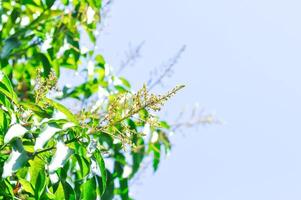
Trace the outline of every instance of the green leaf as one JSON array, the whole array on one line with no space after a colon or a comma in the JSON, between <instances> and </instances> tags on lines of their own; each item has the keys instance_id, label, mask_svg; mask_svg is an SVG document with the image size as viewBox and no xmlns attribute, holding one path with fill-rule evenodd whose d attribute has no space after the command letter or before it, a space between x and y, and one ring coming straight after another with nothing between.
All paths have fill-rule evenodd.
<instances>
[{"instance_id":1,"label":"green leaf","mask_svg":"<svg viewBox=\"0 0 301 200\"><path fill-rule=\"evenodd\" d=\"M35 194L33 193L35 193L33 188L29 181L28 181L24 179L19 179L19 181L23 189L27 192L33 195Z\"/></svg>"},{"instance_id":2,"label":"green leaf","mask_svg":"<svg viewBox=\"0 0 301 200\"><path fill-rule=\"evenodd\" d=\"M80 172L81 178L83 178L87 176L90 171L90 164L88 160L82 156L78 155L79 154L74 154L74 155L76 158L80 167Z\"/></svg>"},{"instance_id":3,"label":"green leaf","mask_svg":"<svg viewBox=\"0 0 301 200\"><path fill-rule=\"evenodd\" d=\"M44 77L48 77L50 73L51 67L50 61L49 60L45 54L41 53L37 53L37 55L36 55L38 59L42 62L43 68L43 73Z\"/></svg>"},{"instance_id":4,"label":"green leaf","mask_svg":"<svg viewBox=\"0 0 301 200\"><path fill-rule=\"evenodd\" d=\"M100 194L100 195L104 195L103 194L106 189L107 175L107 174L105 166L105 163L102 156L100 151L96 150L95 152L95 156L96 160L101 172L101 182L102 184L100 188L101 189Z\"/></svg>"},{"instance_id":5,"label":"green leaf","mask_svg":"<svg viewBox=\"0 0 301 200\"><path fill-rule=\"evenodd\" d=\"M85 182L81 187L82 192L82 196L81 199L84 200L96 200L97 196L96 189L96 181L94 177L90 179Z\"/></svg>"},{"instance_id":6,"label":"green leaf","mask_svg":"<svg viewBox=\"0 0 301 200\"><path fill-rule=\"evenodd\" d=\"M166 129L170 129L170 125L165 121L160 121L160 127Z\"/></svg>"},{"instance_id":7,"label":"green leaf","mask_svg":"<svg viewBox=\"0 0 301 200\"><path fill-rule=\"evenodd\" d=\"M0 92L1 92L10 99L16 104L17 104L17 96L14 91L13 87L10 80L9 79L1 70L0 72Z\"/></svg>"},{"instance_id":8,"label":"green leaf","mask_svg":"<svg viewBox=\"0 0 301 200\"><path fill-rule=\"evenodd\" d=\"M5 188L6 191L5 192L7 196L13 197L14 195L13 189L11 184L10 183L8 179L6 179L4 180Z\"/></svg>"},{"instance_id":9,"label":"green leaf","mask_svg":"<svg viewBox=\"0 0 301 200\"><path fill-rule=\"evenodd\" d=\"M128 82L125 78L122 77L119 77L119 78L123 85L130 89L131 87L130 82L129 84L129 80Z\"/></svg>"},{"instance_id":10,"label":"green leaf","mask_svg":"<svg viewBox=\"0 0 301 200\"><path fill-rule=\"evenodd\" d=\"M129 200L129 192L128 179L123 179L123 178L119 180L120 188L120 196L122 200Z\"/></svg>"},{"instance_id":11,"label":"green leaf","mask_svg":"<svg viewBox=\"0 0 301 200\"><path fill-rule=\"evenodd\" d=\"M156 142L158 143L152 144L151 144L154 157L153 158L153 167L154 171L157 171L160 161L161 153L161 147L160 143Z\"/></svg>"},{"instance_id":12,"label":"green leaf","mask_svg":"<svg viewBox=\"0 0 301 200\"><path fill-rule=\"evenodd\" d=\"M38 175L40 171L45 171L45 165L46 165L45 161L40 158L41 157L35 156L34 159L30 160L29 163L30 164L29 171L30 178L30 182L34 187L36 184Z\"/></svg>"},{"instance_id":13,"label":"green leaf","mask_svg":"<svg viewBox=\"0 0 301 200\"><path fill-rule=\"evenodd\" d=\"M11 107L11 103L12 101L4 95L0 95L0 104L7 108L8 109L12 108ZM1 92L1 87L0 89L0 94ZM4 90L3 87L2 89Z\"/></svg>"},{"instance_id":14,"label":"green leaf","mask_svg":"<svg viewBox=\"0 0 301 200\"><path fill-rule=\"evenodd\" d=\"M35 186L35 197L37 200L41 199L41 197L43 194L45 190L46 186L46 176L44 171L40 171L38 174L37 179Z\"/></svg>"},{"instance_id":15,"label":"green leaf","mask_svg":"<svg viewBox=\"0 0 301 200\"><path fill-rule=\"evenodd\" d=\"M114 190L115 186L114 183L114 179L111 173L109 173L111 172L107 170L107 184L106 184L107 186L105 191L102 197L103 200L112 200L114 197Z\"/></svg>"},{"instance_id":16,"label":"green leaf","mask_svg":"<svg viewBox=\"0 0 301 200\"><path fill-rule=\"evenodd\" d=\"M43 118L49 118L51 117L53 112L50 110L43 109L39 106L36 104L32 102L28 102L30 101L27 102L23 102L19 104L21 105L25 108L32 111L39 116Z\"/></svg>"},{"instance_id":17,"label":"green leaf","mask_svg":"<svg viewBox=\"0 0 301 200\"><path fill-rule=\"evenodd\" d=\"M132 157L133 161L132 168L132 173L130 177L131 178L137 173L144 158L145 151L145 147L144 140L141 138L139 138L137 144L137 148L133 151L132 152Z\"/></svg>"},{"instance_id":18,"label":"green leaf","mask_svg":"<svg viewBox=\"0 0 301 200\"><path fill-rule=\"evenodd\" d=\"M46 4L48 9L51 8L55 1L56 0L46 0Z\"/></svg>"},{"instance_id":19,"label":"green leaf","mask_svg":"<svg viewBox=\"0 0 301 200\"><path fill-rule=\"evenodd\" d=\"M55 199L58 200L62 200L66 199L64 193L64 189L62 183L60 182L57 189L56 188L55 195Z\"/></svg>"},{"instance_id":20,"label":"green leaf","mask_svg":"<svg viewBox=\"0 0 301 200\"><path fill-rule=\"evenodd\" d=\"M23 167L26 162L27 162L29 157L28 156L26 152L24 150L21 140L18 138L12 142L12 146L13 148L11 153L9 157L4 164L3 169L2 178L5 178L12 175L12 173L17 171L19 168Z\"/></svg>"},{"instance_id":21,"label":"green leaf","mask_svg":"<svg viewBox=\"0 0 301 200\"><path fill-rule=\"evenodd\" d=\"M8 116L5 111L4 112L1 108L0 111L0 130L2 133L2 134L7 131L9 122L8 121Z\"/></svg>"},{"instance_id":22,"label":"green leaf","mask_svg":"<svg viewBox=\"0 0 301 200\"><path fill-rule=\"evenodd\" d=\"M74 114L67 108L61 104L51 99L46 98L46 101L56 109L61 112L64 113L69 120L76 124L78 124L78 121Z\"/></svg>"},{"instance_id":23,"label":"green leaf","mask_svg":"<svg viewBox=\"0 0 301 200\"><path fill-rule=\"evenodd\" d=\"M65 199L71 200L75 200L75 193L74 189L70 186L68 182L63 182L63 186L65 195Z\"/></svg>"},{"instance_id":24,"label":"green leaf","mask_svg":"<svg viewBox=\"0 0 301 200\"><path fill-rule=\"evenodd\" d=\"M115 176L122 177L123 171L123 169L126 163L125 156L119 152L118 151L115 155L114 171L114 178Z\"/></svg>"},{"instance_id":25,"label":"green leaf","mask_svg":"<svg viewBox=\"0 0 301 200\"><path fill-rule=\"evenodd\" d=\"M3 59L9 56L12 50L16 48L21 44L18 40L19 39L14 38L10 38L4 41L4 45L1 51L0 55L1 59Z\"/></svg>"},{"instance_id":26,"label":"green leaf","mask_svg":"<svg viewBox=\"0 0 301 200\"><path fill-rule=\"evenodd\" d=\"M99 54L95 57L95 61L96 60L98 66L100 67L104 67L105 63L105 60L103 56Z\"/></svg>"}]
</instances>

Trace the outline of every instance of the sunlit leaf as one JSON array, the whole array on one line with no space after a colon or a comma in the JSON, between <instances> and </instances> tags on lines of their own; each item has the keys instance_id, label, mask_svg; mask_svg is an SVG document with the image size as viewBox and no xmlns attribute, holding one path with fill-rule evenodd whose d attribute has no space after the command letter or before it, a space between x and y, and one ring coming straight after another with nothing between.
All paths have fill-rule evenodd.
<instances>
[{"instance_id":1,"label":"sunlit leaf","mask_svg":"<svg viewBox=\"0 0 301 200\"><path fill-rule=\"evenodd\" d=\"M53 137L55 133L61 130L61 129L54 127L50 125L47 125L42 132L41 132L36 140L34 148L35 150L36 151L40 149L43 149L44 145Z\"/></svg>"},{"instance_id":2,"label":"sunlit leaf","mask_svg":"<svg viewBox=\"0 0 301 200\"><path fill-rule=\"evenodd\" d=\"M48 167L49 172L52 173L58 169L59 168L64 166L64 164L70 156L72 152L64 143L65 142L59 141L56 146L56 152L54 156L51 161L51 162Z\"/></svg>"},{"instance_id":3,"label":"sunlit leaf","mask_svg":"<svg viewBox=\"0 0 301 200\"><path fill-rule=\"evenodd\" d=\"M27 192L32 193L30 194L34 195L34 189L30 183L30 182L24 179L19 179L19 181L23 189Z\"/></svg>"},{"instance_id":4,"label":"sunlit leaf","mask_svg":"<svg viewBox=\"0 0 301 200\"><path fill-rule=\"evenodd\" d=\"M97 195L96 190L96 183L95 178L90 178L92 179L89 179L81 186L82 190L82 195L81 199L84 200L89 200L96 199Z\"/></svg>"},{"instance_id":5,"label":"sunlit leaf","mask_svg":"<svg viewBox=\"0 0 301 200\"><path fill-rule=\"evenodd\" d=\"M78 124L78 120L77 119L71 111L61 104L50 99L47 99L47 102L51 105L56 109L65 114L67 118L71 121L76 124Z\"/></svg>"},{"instance_id":6,"label":"sunlit leaf","mask_svg":"<svg viewBox=\"0 0 301 200\"><path fill-rule=\"evenodd\" d=\"M37 179L35 186L35 199L39 200L40 198L41 200L41 197L45 190L46 184L46 176L44 171L40 171L38 174Z\"/></svg>"},{"instance_id":7,"label":"sunlit leaf","mask_svg":"<svg viewBox=\"0 0 301 200\"><path fill-rule=\"evenodd\" d=\"M18 139L13 142L13 148L11 153L8 159L4 164L3 169L2 178L5 178L12 175L13 172L15 172L25 164L29 158L27 154L24 150L22 143L20 139Z\"/></svg>"},{"instance_id":8,"label":"sunlit leaf","mask_svg":"<svg viewBox=\"0 0 301 200\"><path fill-rule=\"evenodd\" d=\"M4 139L4 143L9 143L13 138L20 137L20 138L23 137L23 136L28 130L21 125L19 124L15 124L10 127L5 135Z\"/></svg>"}]
</instances>

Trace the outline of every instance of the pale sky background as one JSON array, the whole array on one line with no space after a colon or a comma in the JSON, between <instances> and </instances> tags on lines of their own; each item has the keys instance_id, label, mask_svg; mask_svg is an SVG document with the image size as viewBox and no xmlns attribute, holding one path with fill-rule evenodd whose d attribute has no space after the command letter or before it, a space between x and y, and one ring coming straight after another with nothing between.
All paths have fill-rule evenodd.
<instances>
[{"instance_id":1,"label":"pale sky background","mask_svg":"<svg viewBox=\"0 0 301 200\"><path fill-rule=\"evenodd\" d=\"M165 81L165 88L158 87L157 91L166 90L177 84L187 84L186 89L175 97L166 107L169 120L183 107L198 102L209 112L216 111L216 115L226 123L222 125L203 126L197 131L193 129L187 131L184 138L180 133L173 137L174 148L171 155L161 163L158 173L146 176L139 184L134 186L134 196L138 200L191 200L301 200L301 125L300 121L301 107L300 69L301 61L301 1L293 0L213 0L209 1L199 0L151 0L115 0L110 13L105 30L98 44L107 61L118 68L130 43L134 46L145 40L142 56L133 67L127 68L122 75L128 78L136 89L149 79L149 72L176 53L183 43L187 45L187 49L176 67L174 75Z\"/></svg>"}]
</instances>

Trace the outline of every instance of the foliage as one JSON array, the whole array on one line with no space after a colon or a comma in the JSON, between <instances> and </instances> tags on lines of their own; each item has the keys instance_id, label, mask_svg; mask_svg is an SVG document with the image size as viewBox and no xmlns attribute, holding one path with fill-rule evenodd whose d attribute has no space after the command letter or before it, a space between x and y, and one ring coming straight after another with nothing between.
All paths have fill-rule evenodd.
<instances>
[{"instance_id":1,"label":"foliage","mask_svg":"<svg viewBox=\"0 0 301 200\"><path fill-rule=\"evenodd\" d=\"M129 182L139 170L145 157L152 156L154 171L158 168L162 151L168 152L171 147L167 134L170 128L167 122L161 120L153 113L159 110L167 100L184 86L178 86L163 95L150 94L148 89L144 85L138 92L133 92L129 83L126 79L114 75L102 56L93 50L84 51L80 41L85 33L95 46L96 41L96 28L100 21L101 0L21 0L11 1L1 0L0 5L0 61L0 173L2 177L0 181L0 199L102 199L109 200L118 196L122 199L132 199L129 195ZM71 73L66 69L76 71L87 77L85 81L73 87L58 88L58 81L62 81L60 73ZM80 102L82 106L78 109L65 107L71 98L73 102Z\"/></svg>"}]
</instances>

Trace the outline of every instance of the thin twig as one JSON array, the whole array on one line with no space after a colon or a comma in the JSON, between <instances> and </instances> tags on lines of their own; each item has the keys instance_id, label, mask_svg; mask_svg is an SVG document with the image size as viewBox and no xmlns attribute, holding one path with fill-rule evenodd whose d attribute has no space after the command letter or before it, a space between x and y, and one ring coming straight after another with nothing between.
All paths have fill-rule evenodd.
<instances>
[{"instance_id":1,"label":"thin twig","mask_svg":"<svg viewBox=\"0 0 301 200\"><path fill-rule=\"evenodd\" d=\"M145 43L145 41L142 41L139 45L134 48L133 49L130 45L128 52L126 52L126 60L121 62L120 68L118 69L117 74L118 75L129 65L134 63L137 59L141 57L141 50Z\"/></svg>"},{"instance_id":2,"label":"thin twig","mask_svg":"<svg viewBox=\"0 0 301 200\"><path fill-rule=\"evenodd\" d=\"M164 70L162 74L160 74L158 78L154 81L153 82L152 78L149 80L147 84L149 88L149 90L151 90L157 85L162 82L162 81L172 70L172 69L177 63L179 59L185 50L186 49L186 45L183 45L180 49L175 56L170 59L168 64L164 66L163 65Z\"/></svg>"}]
</instances>

